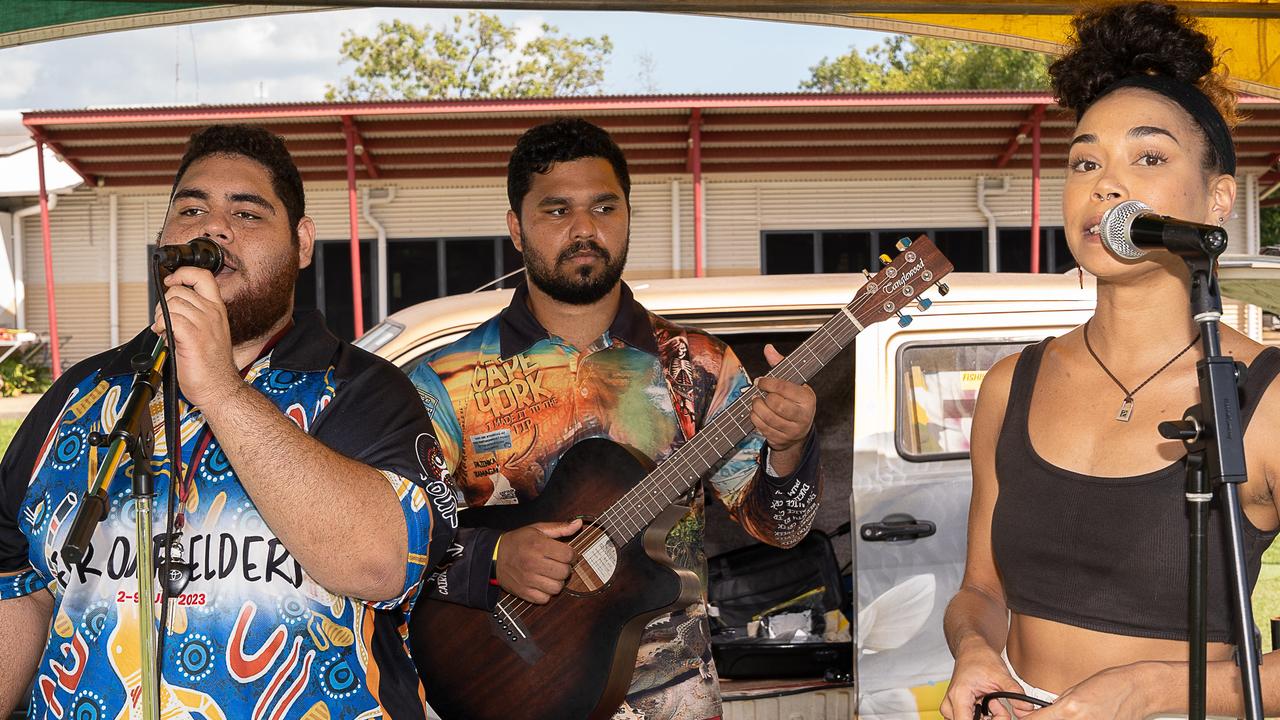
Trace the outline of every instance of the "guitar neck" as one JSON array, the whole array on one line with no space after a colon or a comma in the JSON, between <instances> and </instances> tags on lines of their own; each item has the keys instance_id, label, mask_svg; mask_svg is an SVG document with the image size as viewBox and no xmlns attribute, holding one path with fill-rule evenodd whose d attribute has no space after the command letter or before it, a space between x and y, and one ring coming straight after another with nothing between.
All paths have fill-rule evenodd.
<instances>
[{"instance_id":1,"label":"guitar neck","mask_svg":"<svg viewBox=\"0 0 1280 720\"><path fill-rule=\"evenodd\" d=\"M730 405L717 414L687 442L645 477L643 481L617 501L601 519L618 542L629 540L650 524L662 511L682 497L748 435L755 430L750 418L752 401L763 393L751 384ZM806 383L852 341L862 328L847 310L832 317L769 372L768 376L796 383Z\"/></svg>"},{"instance_id":2,"label":"guitar neck","mask_svg":"<svg viewBox=\"0 0 1280 720\"><path fill-rule=\"evenodd\" d=\"M914 240L905 238L898 243L899 257L892 259L882 254L883 268L857 291L854 298L773 369L767 376L804 384L849 344L865 326L898 315L903 328L912 320L901 313L909 305L913 304L925 311L932 303L919 296L936 283L944 296L950 290L939 281L954 268L929 238L922 236ZM753 384L674 453L603 513L599 519L616 542L627 542L649 525L663 511L686 493L755 429L750 419L752 402L761 394Z\"/></svg>"}]
</instances>

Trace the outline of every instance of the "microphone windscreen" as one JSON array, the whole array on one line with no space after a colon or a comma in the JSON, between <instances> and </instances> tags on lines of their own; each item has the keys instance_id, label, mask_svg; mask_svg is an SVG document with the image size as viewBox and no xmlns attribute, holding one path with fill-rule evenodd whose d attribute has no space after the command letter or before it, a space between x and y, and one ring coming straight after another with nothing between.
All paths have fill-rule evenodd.
<instances>
[{"instance_id":1,"label":"microphone windscreen","mask_svg":"<svg viewBox=\"0 0 1280 720\"><path fill-rule=\"evenodd\" d=\"M224 261L222 248L216 241L202 236L191 240L187 243L192 249L193 258L191 264L197 267L203 268L215 274L222 269Z\"/></svg>"},{"instance_id":2,"label":"microphone windscreen","mask_svg":"<svg viewBox=\"0 0 1280 720\"><path fill-rule=\"evenodd\" d=\"M198 267L216 274L222 269L224 262L223 250L218 243L208 238L199 237L182 244L157 246L152 252L152 262L168 273L175 271L180 267Z\"/></svg>"},{"instance_id":3,"label":"microphone windscreen","mask_svg":"<svg viewBox=\"0 0 1280 720\"><path fill-rule=\"evenodd\" d=\"M1131 238L1131 227L1135 218L1151 211L1150 207L1140 201L1130 200L1118 204L1105 212L1099 224L1099 233L1103 243L1113 254L1126 259L1139 259L1147 253L1135 245Z\"/></svg>"}]
</instances>

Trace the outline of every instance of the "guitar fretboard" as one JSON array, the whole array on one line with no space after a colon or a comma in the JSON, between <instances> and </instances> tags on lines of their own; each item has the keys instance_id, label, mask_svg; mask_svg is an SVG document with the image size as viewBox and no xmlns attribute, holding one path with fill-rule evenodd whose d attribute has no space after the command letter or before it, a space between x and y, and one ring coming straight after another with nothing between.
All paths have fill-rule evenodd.
<instances>
[{"instance_id":1,"label":"guitar fretboard","mask_svg":"<svg viewBox=\"0 0 1280 720\"><path fill-rule=\"evenodd\" d=\"M662 511L684 495L754 429L750 416L753 400L763 394L752 384L689 440L622 497L601 516L600 521L618 544L627 542L652 522ZM847 311L838 312L769 372L768 376L798 383L807 382L853 340L861 329Z\"/></svg>"}]
</instances>

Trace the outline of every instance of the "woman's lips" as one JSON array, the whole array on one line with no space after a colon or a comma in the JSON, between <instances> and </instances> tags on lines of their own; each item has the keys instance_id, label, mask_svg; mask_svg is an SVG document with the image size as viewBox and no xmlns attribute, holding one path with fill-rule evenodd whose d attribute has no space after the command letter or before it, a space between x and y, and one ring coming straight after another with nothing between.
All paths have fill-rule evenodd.
<instances>
[{"instance_id":1,"label":"woman's lips","mask_svg":"<svg viewBox=\"0 0 1280 720\"><path fill-rule=\"evenodd\" d=\"M1086 239L1092 239L1096 240L1100 239L1101 231L1101 214L1089 219L1084 225L1083 234Z\"/></svg>"}]
</instances>

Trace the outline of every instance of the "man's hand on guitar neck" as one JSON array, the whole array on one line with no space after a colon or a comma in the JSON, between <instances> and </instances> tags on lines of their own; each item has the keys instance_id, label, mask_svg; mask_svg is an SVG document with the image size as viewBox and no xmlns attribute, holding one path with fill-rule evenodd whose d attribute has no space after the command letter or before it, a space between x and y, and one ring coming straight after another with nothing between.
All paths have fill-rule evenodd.
<instances>
[{"instance_id":1,"label":"man's hand on guitar neck","mask_svg":"<svg viewBox=\"0 0 1280 720\"><path fill-rule=\"evenodd\" d=\"M538 604L546 604L563 589L570 574L575 551L560 539L575 535L582 527L581 519L565 523L555 522L537 523L503 533L499 542L495 566L497 580L502 589L524 600Z\"/></svg>"},{"instance_id":2,"label":"man's hand on guitar neck","mask_svg":"<svg viewBox=\"0 0 1280 720\"><path fill-rule=\"evenodd\" d=\"M754 425L764 438L770 450L769 463L778 477L785 477L794 472L801 462L806 439L812 427L816 411L816 395L809 386L767 376L756 379L756 387L765 394L753 400L751 418ZM776 366L784 357L770 344L764 347L764 357L771 367Z\"/></svg>"}]
</instances>

